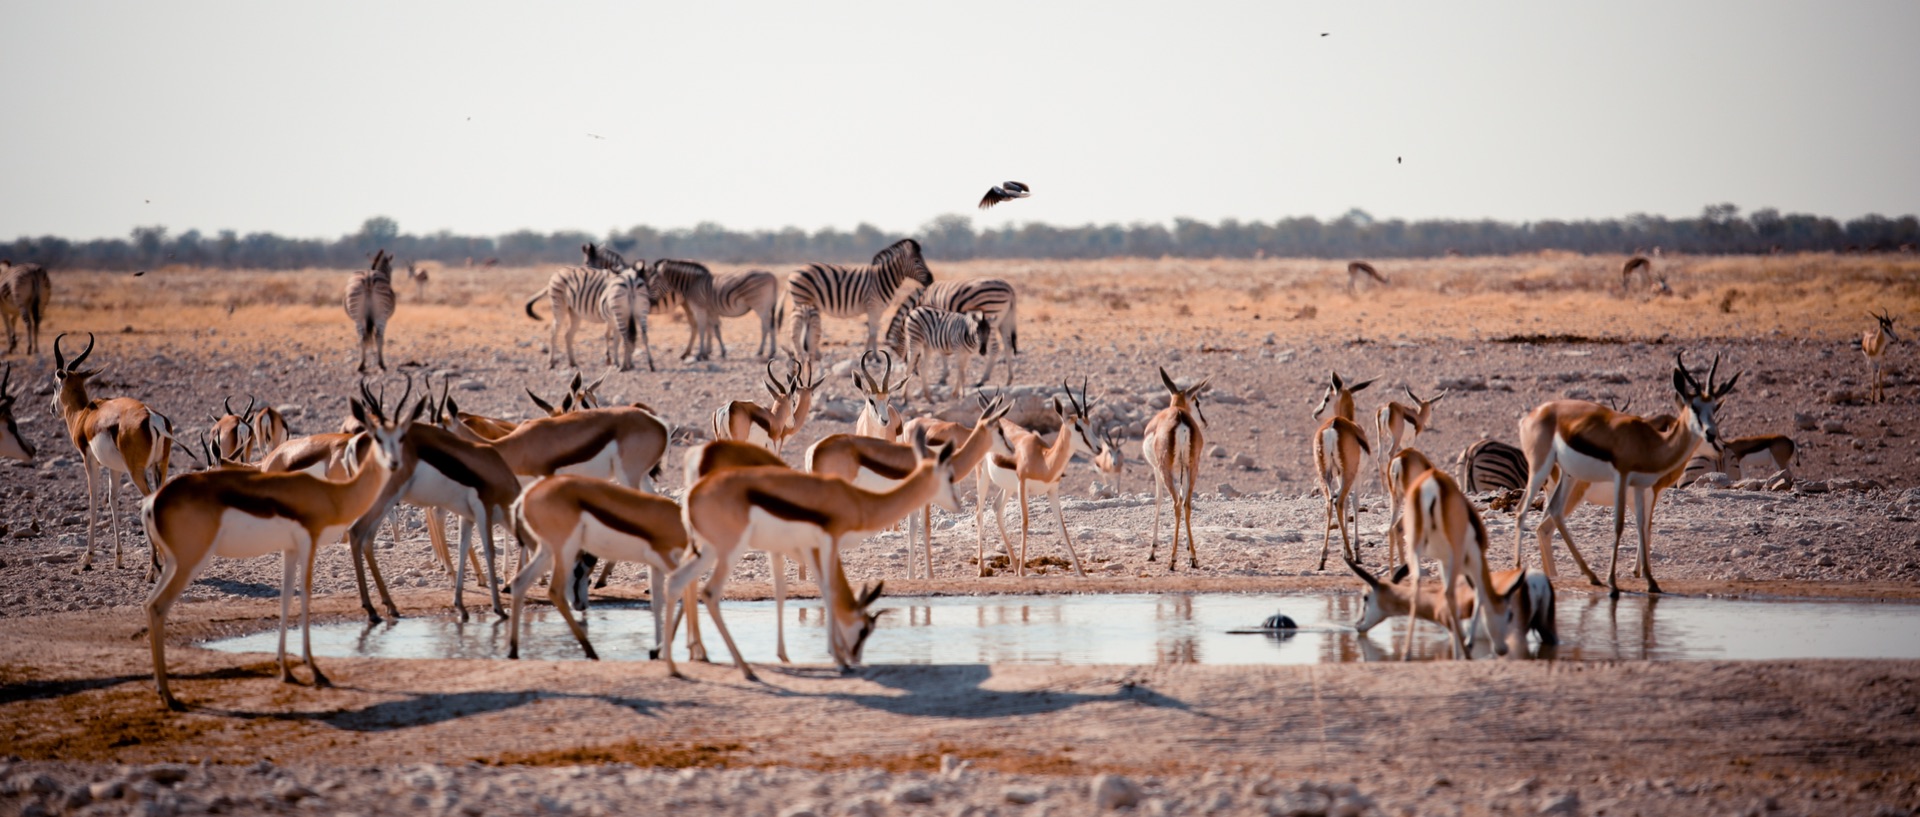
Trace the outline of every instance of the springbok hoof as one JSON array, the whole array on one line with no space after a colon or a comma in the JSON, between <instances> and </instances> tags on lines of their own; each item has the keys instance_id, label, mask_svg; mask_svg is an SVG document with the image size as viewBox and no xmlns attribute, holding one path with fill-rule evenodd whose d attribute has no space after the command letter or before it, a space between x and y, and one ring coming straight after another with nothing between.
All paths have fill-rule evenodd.
<instances>
[{"instance_id":1,"label":"springbok hoof","mask_svg":"<svg viewBox=\"0 0 1920 817\"><path fill-rule=\"evenodd\" d=\"M331 688L333 685L329 678L322 673L316 668L313 669L313 686L316 688Z\"/></svg>"}]
</instances>

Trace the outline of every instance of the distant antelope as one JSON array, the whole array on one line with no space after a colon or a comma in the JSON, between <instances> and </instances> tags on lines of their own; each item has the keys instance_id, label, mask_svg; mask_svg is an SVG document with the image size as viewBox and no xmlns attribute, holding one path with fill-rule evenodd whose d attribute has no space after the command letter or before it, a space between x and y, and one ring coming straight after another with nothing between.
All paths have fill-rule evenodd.
<instances>
[{"instance_id":1,"label":"distant antelope","mask_svg":"<svg viewBox=\"0 0 1920 817\"><path fill-rule=\"evenodd\" d=\"M1077 454L1093 457L1099 453L1092 441L1089 415L1092 405L1084 384L1079 399L1074 397L1069 385L1062 383L1069 402L1064 407L1056 396L1050 403L1061 425L1052 445L1043 442L1038 433L1022 429L1013 434L1007 433L1005 424L995 424L1002 437L999 445L1012 453L1008 455L995 452L988 457L985 472L990 489L981 490L982 506L991 508L1004 545L1013 552L1003 519L1003 502L1010 495L1016 498L1021 512L1021 542L1016 562L1017 575L1025 576L1027 544L1030 536L1029 496L1035 492L1045 495L1055 514L1076 575L1086 576L1064 521L1059 495L1061 481L1073 456ZM987 569L981 538L980 568L983 574Z\"/></svg>"},{"instance_id":2,"label":"distant antelope","mask_svg":"<svg viewBox=\"0 0 1920 817\"><path fill-rule=\"evenodd\" d=\"M1721 458L1726 473L1736 480L1742 478L1747 459L1760 456L1761 474L1771 474L1776 471L1784 472L1787 479L1792 480L1792 463L1796 453L1796 444L1791 438L1783 435L1758 435L1725 440L1722 445Z\"/></svg>"},{"instance_id":3,"label":"distant antelope","mask_svg":"<svg viewBox=\"0 0 1920 817\"><path fill-rule=\"evenodd\" d=\"M1191 568L1198 569L1197 554L1191 523L1193 494L1198 475L1204 443L1205 420L1199 406L1199 396L1210 384L1210 379L1181 390L1161 366L1159 371L1164 387L1169 391L1169 405L1158 412L1147 424L1141 449L1154 477L1153 489L1155 510L1149 561L1155 561L1160 525L1160 494L1164 491L1172 500L1174 519L1168 566L1169 573L1175 569L1182 526L1184 521Z\"/></svg>"},{"instance_id":4,"label":"distant antelope","mask_svg":"<svg viewBox=\"0 0 1920 817\"><path fill-rule=\"evenodd\" d=\"M1672 291L1664 274L1655 274L1651 262L1647 257L1635 255L1624 264L1621 274L1621 283L1623 292L1632 293L1632 277L1636 271L1641 273L1647 291L1656 295L1673 295Z\"/></svg>"},{"instance_id":5,"label":"distant antelope","mask_svg":"<svg viewBox=\"0 0 1920 817\"><path fill-rule=\"evenodd\" d=\"M10 391L12 364L8 362L4 375L0 375L0 456L26 462L32 462L36 454L35 449L20 433L13 415L15 397Z\"/></svg>"},{"instance_id":6,"label":"distant antelope","mask_svg":"<svg viewBox=\"0 0 1920 817\"><path fill-rule=\"evenodd\" d=\"M1351 261L1347 268L1348 276L1347 289L1349 296L1356 290L1356 284L1365 279L1369 279L1381 286L1390 286L1389 280L1375 269L1371 264L1363 261Z\"/></svg>"},{"instance_id":7,"label":"distant antelope","mask_svg":"<svg viewBox=\"0 0 1920 817\"><path fill-rule=\"evenodd\" d=\"M1520 566L1525 517L1533 496L1558 466L1562 482L1546 508L1565 538L1564 499L1578 482L1610 484L1614 490L1615 539L1608 580L1611 595L1618 596L1616 571L1628 497L1632 497L1640 540L1639 559L1651 594L1660 592L1650 568L1651 490L1671 472L1679 472L1701 441L1717 452L1721 445L1715 413L1741 375L1717 385L1717 355L1704 386L1693 378L1677 354L1672 383L1683 413L1678 420L1660 428L1648 419L1619 413L1586 401L1562 400L1541 404L1519 422L1519 435L1529 464L1529 481L1516 512L1516 566ZM1549 562L1550 554L1543 554L1543 562Z\"/></svg>"},{"instance_id":8,"label":"distant antelope","mask_svg":"<svg viewBox=\"0 0 1920 817\"><path fill-rule=\"evenodd\" d=\"M1882 357L1890 345L1901 340L1895 333L1894 326L1897 319L1884 310L1880 315L1869 314L1877 323L1862 336L1861 348L1869 363L1870 369L1870 402L1879 403L1885 401L1884 386L1884 368Z\"/></svg>"},{"instance_id":9,"label":"distant antelope","mask_svg":"<svg viewBox=\"0 0 1920 817\"><path fill-rule=\"evenodd\" d=\"M60 344L64 333L55 337L54 348L58 394L56 400L68 431L68 437L79 453L89 491L88 547L78 570L90 569L94 546L100 472L106 473L107 507L114 542L115 568L122 567L120 524L117 509L117 473L126 473L143 498L166 480L173 436L169 420L140 401L125 397L94 399L87 394L87 381L105 369L80 369L94 349L94 336L90 332L88 346L70 362L65 360ZM148 578L152 578L159 566L157 555L151 561Z\"/></svg>"},{"instance_id":10,"label":"distant antelope","mask_svg":"<svg viewBox=\"0 0 1920 817\"><path fill-rule=\"evenodd\" d=\"M994 327L998 337L997 354L987 352L989 358L975 386L983 385L989 378L997 356L1005 362L1006 382L1010 383L1012 376L1012 355L1017 353L1017 297L1012 285L1003 279L984 278L940 281L910 294L896 311L887 331L887 346L898 349L904 345L905 320L914 306L922 306L958 313L976 313L986 318Z\"/></svg>"},{"instance_id":11,"label":"distant antelope","mask_svg":"<svg viewBox=\"0 0 1920 817\"><path fill-rule=\"evenodd\" d=\"M345 311L353 322L359 339L360 360L358 370L363 373L367 370L366 357L369 346L373 349L377 366L384 371L384 330L396 307L392 283L392 256L383 250L377 252L368 270L356 273L350 278L345 290Z\"/></svg>"},{"instance_id":12,"label":"distant antelope","mask_svg":"<svg viewBox=\"0 0 1920 817\"><path fill-rule=\"evenodd\" d=\"M1353 394L1370 386L1373 380L1347 385L1337 373L1332 373L1330 382L1313 417L1318 418L1332 403L1335 412L1316 431L1312 443L1317 479L1327 505L1322 553L1318 570L1323 570L1330 545L1330 530L1337 526L1342 536L1343 552L1359 562L1358 547L1349 534L1346 509L1370 446L1363 432L1354 421L1356 411ZM1354 498L1356 522L1358 499Z\"/></svg>"},{"instance_id":13,"label":"distant antelope","mask_svg":"<svg viewBox=\"0 0 1920 817\"><path fill-rule=\"evenodd\" d=\"M413 262L408 262L407 266L409 279L414 283L416 291L416 301L424 303L426 298L426 293L430 277L428 269L424 267L416 267Z\"/></svg>"},{"instance_id":14,"label":"distant antelope","mask_svg":"<svg viewBox=\"0 0 1920 817\"><path fill-rule=\"evenodd\" d=\"M13 354L18 344L15 327L16 317L22 320L27 338L27 355L37 355L38 334L51 296L50 277L43 266L36 264L13 265L10 261L0 261L0 316L4 316L9 342L7 353Z\"/></svg>"},{"instance_id":15,"label":"distant antelope","mask_svg":"<svg viewBox=\"0 0 1920 817\"><path fill-rule=\"evenodd\" d=\"M923 287L933 285L932 275L922 255L919 243L912 239L904 239L878 252L867 267L843 267L816 263L788 274L789 297L799 319L800 311L809 308L818 310L818 316L845 318L864 315L867 319L866 351L876 350L881 315L899 299L902 287L911 281ZM820 340L817 329L804 320L796 320L794 331L794 351L806 359L817 359Z\"/></svg>"},{"instance_id":16,"label":"distant antelope","mask_svg":"<svg viewBox=\"0 0 1920 817\"><path fill-rule=\"evenodd\" d=\"M805 379L812 373L796 362L785 379L776 377L771 360L766 364L767 376L763 384L774 400L770 407L746 401L730 401L716 410L713 420L714 440L739 440L763 446L779 455L783 452L785 443L803 426L811 411L813 394L825 379L825 374L811 380Z\"/></svg>"},{"instance_id":17,"label":"distant antelope","mask_svg":"<svg viewBox=\"0 0 1920 817\"><path fill-rule=\"evenodd\" d=\"M209 430L213 437L212 442L224 454L243 462L254 460L253 453L257 444L253 434L253 421L255 417L255 400L251 395L246 408L240 413L232 412L229 395L222 403L227 415L212 418L213 423Z\"/></svg>"}]
</instances>

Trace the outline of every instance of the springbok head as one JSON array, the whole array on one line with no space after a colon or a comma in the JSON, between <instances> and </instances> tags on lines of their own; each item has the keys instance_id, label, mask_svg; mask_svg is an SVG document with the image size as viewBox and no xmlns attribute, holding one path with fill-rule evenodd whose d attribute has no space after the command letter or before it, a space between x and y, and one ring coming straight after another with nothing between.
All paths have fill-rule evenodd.
<instances>
[{"instance_id":1,"label":"springbok head","mask_svg":"<svg viewBox=\"0 0 1920 817\"><path fill-rule=\"evenodd\" d=\"M1091 458L1099 456L1099 448L1094 444L1090 414L1093 403L1088 394L1087 380L1083 377L1083 386L1077 399L1069 383L1063 380L1062 387L1068 402L1063 406L1058 397L1053 398L1052 407L1061 420L1060 435L1071 435L1073 451Z\"/></svg>"},{"instance_id":2,"label":"springbok head","mask_svg":"<svg viewBox=\"0 0 1920 817\"><path fill-rule=\"evenodd\" d=\"M1895 332L1895 324L1898 319L1891 315L1889 311L1883 310L1881 314L1868 313L1878 323L1878 330L1891 340L1897 342L1901 340Z\"/></svg>"},{"instance_id":3,"label":"springbok head","mask_svg":"<svg viewBox=\"0 0 1920 817\"><path fill-rule=\"evenodd\" d=\"M896 425L889 403L890 395L904 387L910 373L904 373L898 381L893 381L891 373L894 367L894 358L889 351L882 349L863 352L860 363L860 371L853 374L854 381L864 395L867 409L882 427L892 427ZM883 371L877 379L869 367L869 362L877 358L883 363Z\"/></svg>"},{"instance_id":4,"label":"springbok head","mask_svg":"<svg viewBox=\"0 0 1920 817\"><path fill-rule=\"evenodd\" d=\"M1673 383L1677 402L1693 432L1708 444L1717 456L1722 448L1722 439L1717 426L1716 412L1725 396L1732 392L1741 374L1737 373L1725 383L1717 383L1717 372L1720 356L1716 355L1710 368L1707 381L1704 386L1691 375L1686 368L1681 353L1676 353L1676 364L1673 373Z\"/></svg>"},{"instance_id":5,"label":"springbok head","mask_svg":"<svg viewBox=\"0 0 1920 817\"><path fill-rule=\"evenodd\" d=\"M1313 413L1313 417L1318 418L1322 415L1330 404L1334 406L1336 415L1351 419L1354 415L1354 405L1353 394L1366 389L1375 380L1369 380L1349 385L1335 372L1330 372L1330 381L1324 391L1322 400Z\"/></svg>"}]
</instances>

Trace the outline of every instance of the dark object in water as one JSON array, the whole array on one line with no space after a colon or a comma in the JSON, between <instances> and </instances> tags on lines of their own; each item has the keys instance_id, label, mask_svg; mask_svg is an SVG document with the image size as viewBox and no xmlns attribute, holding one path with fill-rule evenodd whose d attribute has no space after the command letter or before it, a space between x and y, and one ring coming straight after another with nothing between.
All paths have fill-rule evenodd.
<instances>
[{"instance_id":1,"label":"dark object in water","mask_svg":"<svg viewBox=\"0 0 1920 817\"><path fill-rule=\"evenodd\" d=\"M1298 629L1297 623L1290 617L1282 613L1277 613L1265 619L1262 625L1264 629L1275 630L1293 630Z\"/></svg>"}]
</instances>

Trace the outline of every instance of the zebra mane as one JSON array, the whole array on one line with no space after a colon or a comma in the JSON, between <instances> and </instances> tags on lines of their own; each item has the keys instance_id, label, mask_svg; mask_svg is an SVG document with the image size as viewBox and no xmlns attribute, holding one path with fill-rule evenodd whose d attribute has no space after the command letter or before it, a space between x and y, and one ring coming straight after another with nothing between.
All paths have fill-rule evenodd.
<instances>
[{"instance_id":1,"label":"zebra mane","mask_svg":"<svg viewBox=\"0 0 1920 817\"><path fill-rule=\"evenodd\" d=\"M614 270L623 270L630 266L621 254L613 250L590 243L582 246L582 250L585 257L586 265L591 268Z\"/></svg>"},{"instance_id":2,"label":"zebra mane","mask_svg":"<svg viewBox=\"0 0 1920 817\"><path fill-rule=\"evenodd\" d=\"M656 275L664 271L670 271L678 273L711 276L710 271L704 265L694 261L679 259L659 259L649 264L649 275Z\"/></svg>"},{"instance_id":3,"label":"zebra mane","mask_svg":"<svg viewBox=\"0 0 1920 817\"><path fill-rule=\"evenodd\" d=\"M883 249L872 258L871 266L877 270L884 270L900 274L902 278L915 280L924 286L930 286L933 280L931 272L922 255L920 245L916 240L910 238L899 241Z\"/></svg>"}]
</instances>

